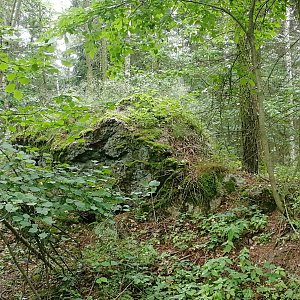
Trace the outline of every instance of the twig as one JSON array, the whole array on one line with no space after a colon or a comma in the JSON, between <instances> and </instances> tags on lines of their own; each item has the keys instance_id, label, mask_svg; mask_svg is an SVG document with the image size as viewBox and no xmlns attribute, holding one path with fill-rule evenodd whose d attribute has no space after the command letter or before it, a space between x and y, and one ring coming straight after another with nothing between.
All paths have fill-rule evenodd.
<instances>
[{"instance_id":1,"label":"twig","mask_svg":"<svg viewBox=\"0 0 300 300\"><path fill-rule=\"evenodd\" d=\"M6 238L4 234L0 231L0 237L3 241L6 246L7 247L13 261L20 272L30 287L32 291L35 295L37 299L41 300L41 298L40 296L34 287L32 283L24 270L18 262L14 253L13 252L11 247Z\"/></svg>"},{"instance_id":2,"label":"twig","mask_svg":"<svg viewBox=\"0 0 300 300\"><path fill-rule=\"evenodd\" d=\"M9 162L11 162L11 160L7 153L0 148L0 152L4 155ZM12 169L16 176L19 176L18 173L14 167L12 167Z\"/></svg>"},{"instance_id":3,"label":"twig","mask_svg":"<svg viewBox=\"0 0 300 300\"><path fill-rule=\"evenodd\" d=\"M57 226L58 225L52 224L52 228L53 227L55 228L68 237L79 247L80 245L81 244L66 231Z\"/></svg>"},{"instance_id":4,"label":"twig","mask_svg":"<svg viewBox=\"0 0 300 300\"><path fill-rule=\"evenodd\" d=\"M285 199L284 195L282 198L283 198L283 201L285 209L287 219L294 232L299 236L299 233L292 223L292 221L289 214Z\"/></svg>"},{"instance_id":5,"label":"twig","mask_svg":"<svg viewBox=\"0 0 300 300\"><path fill-rule=\"evenodd\" d=\"M96 281L97 276L98 278L99 273L100 272L98 272L95 278L95 281L94 279L91 287L87 296L88 298L90 296L94 288Z\"/></svg>"},{"instance_id":6,"label":"twig","mask_svg":"<svg viewBox=\"0 0 300 300\"><path fill-rule=\"evenodd\" d=\"M133 281L127 285L117 296L117 297L113 299L116 300L120 298L125 292L133 283Z\"/></svg>"},{"instance_id":7,"label":"twig","mask_svg":"<svg viewBox=\"0 0 300 300\"><path fill-rule=\"evenodd\" d=\"M40 259L51 269L53 269L52 265L46 260L45 260L43 256L40 252L33 248L31 244L12 226L7 220L1 220L1 222L5 225L7 229L9 229L14 236L22 243L35 255Z\"/></svg>"},{"instance_id":8,"label":"twig","mask_svg":"<svg viewBox=\"0 0 300 300\"><path fill-rule=\"evenodd\" d=\"M63 273L64 271L64 269L62 265L57 261L55 257L54 257L48 252L46 248L43 244L38 238L36 235L35 239L37 243L37 245L40 250L40 252L44 258L45 259L42 261L46 261L50 263L50 261L51 261L62 269ZM48 258L50 260L47 260L47 256Z\"/></svg>"},{"instance_id":9,"label":"twig","mask_svg":"<svg viewBox=\"0 0 300 300\"><path fill-rule=\"evenodd\" d=\"M64 265L65 265L68 271L73 275L74 275L72 271L71 270L68 265L58 252L57 250L51 241L50 242L50 246L58 257L58 258L63 264ZM61 266L57 261L58 266L61 268L63 273L65 274L65 270L64 270L63 266Z\"/></svg>"},{"instance_id":10,"label":"twig","mask_svg":"<svg viewBox=\"0 0 300 300\"><path fill-rule=\"evenodd\" d=\"M208 7L214 10L223 12L228 15L239 25L243 32L244 32L247 36L248 32L246 28L242 22L229 10L223 7L219 6L218 6L204 2L200 1L188 0L181 0L181 2L190 3L191 3Z\"/></svg>"}]
</instances>

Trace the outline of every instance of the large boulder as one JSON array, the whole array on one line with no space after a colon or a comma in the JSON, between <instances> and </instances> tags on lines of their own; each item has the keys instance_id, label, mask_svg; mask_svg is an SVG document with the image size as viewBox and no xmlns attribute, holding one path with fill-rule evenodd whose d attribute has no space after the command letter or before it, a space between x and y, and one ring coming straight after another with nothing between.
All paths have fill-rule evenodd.
<instances>
[{"instance_id":1,"label":"large boulder","mask_svg":"<svg viewBox=\"0 0 300 300\"><path fill-rule=\"evenodd\" d=\"M160 207L177 206L184 207L188 203L202 207L206 212L209 208L211 200L219 195L221 188L221 183L225 168L212 160L209 138L200 121L183 109L179 102L171 99L160 99L145 95L135 95L119 102L113 109L102 114L97 121L92 124L78 135L78 139L70 143L64 142L72 132L62 133L50 143L49 148L56 158L62 161L75 164L79 164L84 168L88 168L90 163L96 161L100 164L111 168L116 179L116 186L128 195L140 193L145 194L150 183L155 182L154 186L158 186L155 192L155 205Z\"/></svg>"}]
</instances>

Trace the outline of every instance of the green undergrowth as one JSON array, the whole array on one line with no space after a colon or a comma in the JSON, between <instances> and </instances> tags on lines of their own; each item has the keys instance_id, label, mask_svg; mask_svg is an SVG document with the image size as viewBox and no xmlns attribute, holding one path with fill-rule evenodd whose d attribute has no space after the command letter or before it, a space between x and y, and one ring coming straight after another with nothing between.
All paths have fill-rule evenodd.
<instances>
[{"instance_id":1,"label":"green undergrowth","mask_svg":"<svg viewBox=\"0 0 300 300\"><path fill-rule=\"evenodd\" d=\"M0 286L3 287L5 277L12 273L12 264L20 274L23 280L37 296L34 286L38 284L39 280L46 284L47 279L60 273L71 276L74 263L80 256L80 249L74 249L75 239L68 233L70 225L80 222L80 218L88 214L94 215L94 221L111 216L116 207L123 202L124 198L121 194L112 190L112 184L111 171L106 168L95 165L88 172L67 164L54 163L51 155L38 156L36 152L28 153L34 149L16 147L3 141L0 145L0 242L1 249L0 254ZM2 260L5 253L4 249L8 250L11 264L7 264L7 257ZM14 279L16 283L13 288L17 287L19 277L15 275ZM64 250L68 248L73 249L72 253ZM36 159L42 160L38 166ZM27 276L28 268L31 273Z\"/></svg>"},{"instance_id":2,"label":"green undergrowth","mask_svg":"<svg viewBox=\"0 0 300 300\"><path fill-rule=\"evenodd\" d=\"M283 268L266 262L259 265L252 261L248 250L243 240L245 236L258 237L267 223L267 217L259 211L256 206L235 208L223 213L212 214L206 217L200 214L182 214L173 223L171 219L161 223L135 223L132 214L124 215L125 219L117 218L115 222L107 221L97 225L95 231L98 237L97 242L87 247L83 255L82 266L95 283L88 299L94 300L99 299L202 299L300 299L299 280L287 274ZM67 298L70 292L67 286L61 286L60 292ZM77 299L86 299L79 288L72 291L77 293Z\"/></svg>"},{"instance_id":3,"label":"green undergrowth","mask_svg":"<svg viewBox=\"0 0 300 300\"><path fill-rule=\"evenodd\" d=\"M216 248L218 245L222 245L224 253L227 253L234 249L234 242L247 235L248 234L252 235L261 231L267 224L267 216L262 213L258 210L256 206L252 206L248 207L241 207L230 210L224 213L213 214L207 217L199 217L200 224L198 227L202 233L209 234L210 238L205 247L212 250Z\"/></svg>"}]
</instances>

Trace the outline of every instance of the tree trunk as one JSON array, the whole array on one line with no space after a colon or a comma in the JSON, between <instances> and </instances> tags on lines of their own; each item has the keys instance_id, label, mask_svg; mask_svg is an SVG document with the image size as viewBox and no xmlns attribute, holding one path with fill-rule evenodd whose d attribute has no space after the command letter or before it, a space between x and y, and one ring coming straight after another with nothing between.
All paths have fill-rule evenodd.
<instances>
[{"instance_id":1,"label":"tree trunk","mask_svg":"<svg viewBox=\"0 0 300 300\"><path fill-rule=\"evenodd\" d=\"M287 76L288 83L287 84L289 96L289 100L292 112L290 122L290 130L291 130L289 135L290 147L290 159L291 163L295 163L297 153L296 152L296 143L297 137L295 137L296 130L295 126L294 111L294 98L292 93L293 87L293 75L292 62L291 41L290 37L291 19L292 11L291 7L287 6L286 11L286 17L284 30L286 43L285 46L286 50L285 61Z\"/></svg>"},{"instance_id":2,"label":"tree trunk","mask_svg":"<svg viewBox=\"0 0 300 300\"><path fill-rule=\"evenodd\" d=\"M254 174L258 174L259 158L259 140L258 117L257 96L252 91L249 75L251 72L251 63L249 50L245 38L238 44L239 56L239 62L238 66L239 70L245 70L240 72L239 91L240 107L241 129L242 159L242 165L244 170L250 173Z\"/></svg>"},{"instance_id":3,"label":"tree trunk","mask_svg":"<svg viewBox=\"0 0 300 300\"><path fill-rule=\"evenodd\" d=\"M10 24L12 28L13 26L13 28L17 26L19 21L20 12L22 0L15 0L13 5L13 9L12 10Z\"/></svg>"},{"instance_id":4,"label":"tree trunk","mask_svg":"<svg viewBox=\"0 0 300 300\"><path fill-rule=\"evenodd\" d=\"M107 40L104 38L102 38L101 41L101 77L102 81L106 81L107 79L108 61L107 44Z\"/></svg>"},{"instance_id":5,"label":"tree trunk","mask_svg":"<svg viewBox=\"0 0 300 300\"><path fill-rule=\"evenodd\" d=\"M255 86L252 93L257 96L258 116L259 116L258 120L260 136L262 148L262 153L263 161L267 169L268 174L271 186L272 192L276 205L280 212L285 213L284 205L281 197L279 193L274 171L274 168L268 140L265 117L264 104L263 83L261 73L261 69L260 58L259 53L257 49L259 48L256 40L254 31L255 27L254 15L254 11L256 4L256 0L252 0L249 12L249 20L247 36L247 40L249 45L251 56L251 67L252 73L254 80Z\"/></svg>"},{"instance_id":6,"label":"tree trunk","mask_svg":"<svg viewBox=\"0 0 300 300\"><path fill-rule=\"evenodd\" d=\"M125 58L124 69L124 73L125 77L129 79L131 76L131 56L129 53ZM127 43L130 44L131 40L131 33L128 29L127 36ZM131 25L131 21L129 21L129 29ZM131 12L131 8L129 11L129 15Z\"/></svg>"},{"instance_id":7,"label":"tree trunk","mask_svg":"<svg viewBox=\"0 0 300 300\"><path fill-rule=\"evenodd\" d=\"M93 81L94 77L93 70L93 60L91 56L88 52L87 49L85 49L84 54L85 54L86 72L86 91L88 95L92 95L91 94L93 91ZM83 2L83 7L87 8L90 4L90 0ZM87 23L85 26L86 31L89 31L89 28Z\"/></svg>"}]
</instances>

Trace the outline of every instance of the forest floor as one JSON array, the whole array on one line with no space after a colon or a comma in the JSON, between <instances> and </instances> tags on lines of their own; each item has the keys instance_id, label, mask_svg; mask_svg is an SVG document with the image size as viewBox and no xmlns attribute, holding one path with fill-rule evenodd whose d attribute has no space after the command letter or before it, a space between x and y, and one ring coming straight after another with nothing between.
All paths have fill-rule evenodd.
<instances>
[{"instance_id":1,"label":"forest floor","mask_svg":"<svg viewBox=\"0 0 300 300\"><path fill-rule=\"evenodd\" d=\"M300 241L285 218L275 210L263 215L254 215L248 216L247 207L240 199L240 192L236 192L221 197L218 209L209 217L210 223L206 223L204 217L196 217L188 213L183 213L176 217L169 217L156 220L148 220L132 212L125 212L115 216L113 220L89 224L75 223L68 227L68 236L73 238L67 238L61 242L61 248L56 250L71 254L72 258L65 258L65 263L71 265L73 269L71 273L58 271L53 275L48 275L44 267L29 254L24 252L18 243L11 237L7 235L21 267L25 270L42 299L88 299L92 300L103 299L149 299L143 295L143 286L148 288L154 276L171 275L175 269L174 264L188 261L194 265L202 266L211 259L216 259L225 256L234 261L238 258L243 248L249 249L250 259L253 265L261 266L266 262L282 267L290 275L300 276ZM27 299L35 299L12 259L5 245L0 240L0 300ZM237 228L237 234L233 240L233 246L227 251L224 247L228 241L229 234L222 232L227 228ZM245 220L251 217L251 221L243 228L239 229L239 218ZM261 216L266 217L266 223L258 226ZM232 211L236 213L235 218L232 214L229 219L227 213ZM255 219L255 230L250 230ZM107 284L109 280L113 281L112 285ZM198 227L201 222L204 222L202 227ZM186 298L181 299L201 299L201 298ZM80 249L82 254L78 255Z\"/></svg>"}]
</instances>

